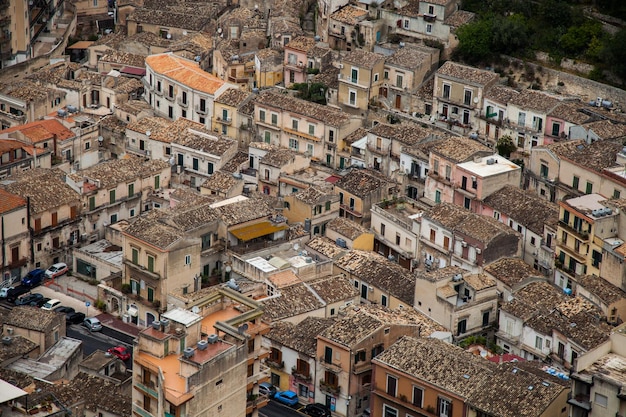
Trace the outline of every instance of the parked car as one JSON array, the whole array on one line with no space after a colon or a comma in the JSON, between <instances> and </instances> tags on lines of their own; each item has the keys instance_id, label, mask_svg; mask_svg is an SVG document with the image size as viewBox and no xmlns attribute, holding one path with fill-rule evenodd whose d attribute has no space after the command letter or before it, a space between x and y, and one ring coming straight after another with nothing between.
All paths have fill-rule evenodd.
<instances>
[{"instance_id":1,"label":"parked car","mask_svg":"<svg viewBox=\"0 0 626 417\"><path fill-rule=\"evenodd\" d=\"M306 415L313 417L331 417L331 413L329 408L325 405L320 403L314 403L306 405L303 411Z\"/></svg>"},{"instance_id":2,"label":"parked car","mask_svg":"<svg viewBox=\"0 0 626 417\"><path fill-rule=\"evenodd\" d=\"M52 310L56 307L61 305L61 301L57 299L51 299L42 306L41 309L46 310Z\"/></svg>"},{"instance_id":3,"label":"parked car","mask_svg":"<svg viewBox=\"0 0 626 417\"><path fill-rule=\"evenodd\" d=\"M7 295L8 291L15 288L14 286L8 286L10 287L5 287L0 289L0 298L7 298Z\"/></svg>"},{"instance_id":4,"label":"parked car","mask_svg":"<svg viewBox=\"0 0 626 417\"><path fill-rule=\"evenodd\" d=\"M289 390L285 391L281 391L277 393L274 397L275 400L279 402L292 407L296 405L299 402L297 394L293 391Z\"/></svg>"},{"instance_id":5,"label":"parked car","mask_svg":"<svg viewBox=\"0 0 626 417\"><path fill-rule=\"evenodd\" d=\"M68 313L66 316L66 323L74 324L78 324L82 323L85 319L85 314L81 312L71 312L73 313Z\"/></svg>"},{"instance_id":6,"label":"parked car","mask_svg":"<svg viewBox=\"0 0 626 417\"><path fill-rule=\"evenodd\" d=\"M29 292L30 290L31 289L25 286L19 285L14 288L10 289L7 293L6 300L12 303L19 297Z\"/></svg>"},{"instance_id":7,"label":"parked car","mask_svg":"<svg viewBox=\"0 0 626 417\"><path fill-rule=\"evenodd\" d=\"M61 305L54 308L53 309L54 312L66 314L75 312L75 309L71 307Z\"/></svg>"},{"instance_id":8,"label":"parked car","mask_svg":"<svg viewBox=\"0 0 626 417\"><path fill-rule=\"evenodd\" d=\"M15 300L15 304L16 306L25 305L36 305L36 303L44 298L45 297L41 294L37 293L32 293L24 295L23 296Z\"/></svg>"},{"instance_id":9,"label":"parked car","mask_svg":"<svg viewBox=\"0 0 626 417\"><path fill-rule=\"evenodd\" d=\"M35 306L40 308L41 307L51 299L47 297L45 297L38 301L34 304L31 303L31 305Z\"/></svg>"},{"instance_id":10,"label":"parked car","mask_svg":"<svg viewBox=\"0 0 626 417\"><path fill-rule=\"evenodd\" d=\"M267 395L269 399L270 398L274 398L277 392L277 388L270 383L268 382L264 382L260 384L259 385L259 393L263 395Z\"/></svg>"},{"instance_id":11,"label":"parked car","mask_svg":"<svg viewBox=\"0 0 626 417\"><path fill-rule=\"evenodd\" d=\"M25 277L23 277L21 282L23 286L33 287L37 286L41 284L45 276L45 271L41 269L34 269L28 273Z\"/></svg>"},{"instance_id":12,"label":"parked car","mask_svg":"<svg viewBox=\"0 0 626 417\"><path fill-rule=\"evenodd\" d=\"M45 274L48 279L53 279L64 274L68 271L68 266L64 263L58 263L54 264L45 271Z\"/></svg>"},{"instance_id":13,"label":"parked car","mask_svg":"<svg viewBox=\"0 0 626 417\"><path fill-rule=\"evenodd\" d=\"M84 319L83 324L88 329L93 332L102 330L102 326L100 320L95 317L92 317Z\"/></svg>"},{"instance_id":14,"label":"parked car","mask_svg":"<svg viewBox=\"0 0 626 417\"><path fill-rule=\"evenodd\" d=\"M127 348L123 346L117 346L108 349L107 352L115 356L124 361L125 361L129 360L131 356Z\"/></svg>"}]
</instances>

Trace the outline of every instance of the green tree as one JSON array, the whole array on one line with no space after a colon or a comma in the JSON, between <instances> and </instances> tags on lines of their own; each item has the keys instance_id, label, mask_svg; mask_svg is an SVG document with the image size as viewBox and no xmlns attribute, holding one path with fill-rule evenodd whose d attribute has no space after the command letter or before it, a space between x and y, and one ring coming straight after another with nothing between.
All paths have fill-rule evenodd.
<instances>
[{"instance_id":1,"label":"green tree","mask_svg":"<svg viewBox=\"0 0 626 417\"><path fill-rule=\"evenodd\" d=\"M606 58L612 72L622 79L622 83L626 83L626 29L620 30L606 46Z\"/></svg>"},{"instance_id":2,"label":"green tree","mask_svg":"<svg viewBox=\"0 0 626 417\"><path fill-rule=\"evenodd\" d=\"M518 149L517 148L512 139L509 135L504 135L497 141L496 148L499 155L509 158L512 152Z\"/></svg>"},{"instance_id":3,"label":"green tree","mask_svg":"<svg viewBox=\"0 0 626 417\"><path fill-rule=\"evenodd\" d=\"M528 26L525 17L520 14L514 14L509 16L495 18L492 27L492 49L498 52L508 54L522 52L528 44Z\"/></svg>"},{"instance_id":4,"label":"green tree","mask_svg":"<svg viewBox=\"0 0 626 417\"><path fill-rule=\"evenodd\" d=\"M456 52L460 58L469 63L477 63L486 61L492 57L493 52L491 48L492 37L491 33L492 25L492 19L479 19L479 20L460 27L457 31L457 35L459 42Z\"/></svg>"}]
</instances>

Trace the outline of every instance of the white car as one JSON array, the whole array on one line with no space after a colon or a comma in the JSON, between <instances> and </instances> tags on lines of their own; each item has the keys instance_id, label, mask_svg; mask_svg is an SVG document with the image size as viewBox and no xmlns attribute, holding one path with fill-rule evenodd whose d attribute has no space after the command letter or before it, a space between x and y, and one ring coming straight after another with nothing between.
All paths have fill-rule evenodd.
<instances>
[{"instance_id":1,"label":"white car","mask_svg":"<svg viewBox=\"0 0 626 417\"><path fill-rule=\"evenodd\" d=\"M45 271L46 278L49 279L53 279L64 274L68 271L68 266L64 263L58 263L54 264Z\"/></svg>"},{"instance_id":2,"label":"white car","mask_svg":"<svg viewBox=\"0 0 626 417\"><path fill-rule=\"evenodd\" d=\"M61 301L58 299L51 299L42 306L41 309L46 310L52 310L57 307L61 305Z\"/></svg>"},{"instance_id":3,"label":"white car","mask_svg":"<svg viewBox=\"0 0 626 417\"><path fill-rule=\"evenodd\" d=\"M8 287L5 287L0 289L0 298L6 298L9 290L14 289L13 285Z\"/></svg>"}]
</instances>

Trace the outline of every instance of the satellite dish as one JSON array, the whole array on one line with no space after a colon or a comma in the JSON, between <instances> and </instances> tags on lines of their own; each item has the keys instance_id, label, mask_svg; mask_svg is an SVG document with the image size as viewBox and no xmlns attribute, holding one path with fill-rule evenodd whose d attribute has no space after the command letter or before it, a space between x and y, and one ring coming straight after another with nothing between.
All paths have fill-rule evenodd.
<instances>
[{"instance_id":1,"label":"satellite dish","mask_svg":"<svg viewBox=\"0 0 626 417\"><path fill-rule=\"evenodd\" d=\"M102 143L104 139L103 138L102 136L98 136L98 142L101 143Z\"/></svg>"},{"instance_id":2,"label":"satellite dish","mask_svg":"<svg viewBox=\"0 0 626 417\"><path fill-rule=\"evenodd\" d=\"M172 37L170 33L169 32L166 36L167 39L171 39Z\"/></svg>"},{"instance_id":3,"label":"satellite dish","mask_svg":"<svg viewBox=\"0 0 626 417\"><path fill-rule=\"evenodd\" d=\"M185 36L189 35L188 34L188 33L186 30L181 33Z\"/></svg>"},{"instance_id":4,"label":"satellite dish","mask_svg":"<svg viewBox=\"0 0 626 417\"><path fill-rule=\"evenodd\" d=\"M247 331L249 327L247 323L245 323L238 328L238 332L239 334L243 334Z\"/></svg>"},{"instance_id":5,"label":"satellite dish","mask_svg":"<svg viewBox=\"0 0 626 417\"><path fill-rule=\"evenodd\" d=\"M218 28L217 31L217 32L221 34L222 32L222 28Z\"/></svg>"},{"instance_id":6,"label":"satellite dish","mask_svg":"<svg viewBox=\"0 0 626 417\"><path fill-rule=\"evenodd\" d=\"M474 103L478 103L479 101L479 100L476 96L473 100Z\"/></svg>"},{"instance_id":7,"label":"satellite dish","mask_svg":"<svg viewBox=\"0 0 626 417\"><path fill-rule=\"evenodd\" d=\"M148 138L151 134L151 131L147 130L149 131L146 131L146 136L148 136Z\"/></svg>"},{"instance_id":8,"label":"satellite dish","mask_svg":"<svg viewBox=\"0 0 626 417\"><path fill-rule=\"evenodd\" d=\"M507 301L510 302L515 298L511 295L510 295L507 297Z\"/></svg>"},{"instance_id":9,"label":"satellite dish","mask_svg":"<svg viewBox=\"0 0 626 417\"><path fill-rule=\"evenodd\" d=\"M197 306L193 306L191 309L192 313L197 314L201 313L200 312L200 308Z\"/></svg>"}]
</instances>

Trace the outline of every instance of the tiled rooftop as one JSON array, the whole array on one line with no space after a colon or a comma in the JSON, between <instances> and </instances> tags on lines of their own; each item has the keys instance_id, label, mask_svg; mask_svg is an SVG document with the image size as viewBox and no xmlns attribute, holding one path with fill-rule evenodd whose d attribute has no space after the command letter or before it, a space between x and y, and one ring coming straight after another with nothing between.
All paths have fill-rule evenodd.
<instances>
[{"instance_id":1,"label":"tiled rooftop","mask_svg":"<svg viewBox=\"0 0 626 417\"><path fill-rule=\"evenodd\" d=\"M558 222L558 206L541 198L535 194L525 192L518 187L507 185L485 198L484 204L507 216L540 236L543 236L544 224L555 229Z\"/></svg>"},{"instance_id":2,"label":"tiled rooftop","mask_svg":"<svg viewBox=\"0 0 626 417\"><path fill-rule=\"evenodd\" d=\"M337 217L329 222L326 227L351 240L353 240L364 234L369 234L371 233L368 229L361 225L355 222L343 217Z\"/></svg>"},{"instance_id":3,"label":"tiled rooftop","mask_svg":"<svg viewBox=\"0 0 626 417\"><path fill-rule=\"evenodd\" d=\"M104 62L118 64L140 68L143 68L145 65L145 61L146 57L143 55L136 54L114 50L110 50L105 52L99 60L99 62Z\"/></svg>"},{"instance_id":4,"label":"tiled rooftop","mask_svg":"<svg viewBox=\"0 0 626 417\"><path fill-rule=\"evenodd\" d=\"M276 147L267 151L267 152L259 161L260 164L271 166L277 168L281 168L290 163L293 163L298 153L292 150L285 148Z\"/></svg>"},{"instance_id":5,"label":"tiled rooftop","mask_svg":"<svg viewBox=\"0 0 626 417\"><path fill-rule=\"evenodd\" d=\"M19 208L26 207L26 200L18 195L10 193L3 189L0 189L0 214L8 213Z\"/></svg>"},{"instance_id":6,"label":"tiled rooftop","mask_svg":"<svg viewBox=\"0 0 626 417\"><path fill-rule=\"evenodd\" d=\"M91 180L99 180L101 189L108 189L113 188L123 183L127 183L134 180L146 178L162 172L170 167L166 161L148 159L130 156L124 159L115 159L103 162L92 167L75 173L70 173L66 175L78 183L82 183L84 178Z\"/></svg>"},{"instance_id":7,"label":"tiled rooftop","mask_svg":"<svg viewBox=\"0 0 626 417\"><path fill-rule=\"evenodd\" d=\"M273 324L271 330L265 337L273 341L281 344L295 351L309 356L315 358L317 345L317 335L333 324L336 319L328 318L308 317L297 324L284 321L284 322L279 321Z\"/></svg>"},{"instance_id":8,"label":"tiled rooftop","mask_svg":"<svg viewBox=\"0 0 626 417\"><path fill-rule=\"evenodd\" d=\"M136 122L130 123L127 125L127 129L141 134L145 134L150 131L151 138L159 132L159 131L164 130L172 124L172 122L164 118L156 116L151 117L146 117L138 119ZM171 137L166 141L171 143Z\"/></svg>"},{"instance_id":9,"label":"tiled rooftop","mask_svg":"<svg viewBox=\"0 0 626 417\"><path fill-rule=\"evenodd\" d=\"M25 357L34 350L38 348L38 344L24 337L17 335L19 336L13 336L10 344L0 344L0 361L3 363L10 363L11 360L19 359L20 358ZM0 376L2 375L0 372Z\"/></svg>"},{"instance_id":10,"label":"tiled rooftop","mask_svg":"<svg viewBox=\"0 0 626 417\"><path fill-rule=\"evenodd\" d=\"M492 154L492 150L486 146L472 139L463 137L448 137L436 142L430 150L435 153L444 157L456 163L460 163L465 162L471 159L475 156L487 156Z\"/></svg>"},{"instance_id":11,"label":"tiled rooftop","mask_svg":"<svg viewBox=\"0 0 626 417\"><path fill-rule=\"evenodd\" d=\"M437 70L437 74L440 76L457 80L461 82L467 82L481 86L483 86L497 80L499 76L497 73L468 66L456 63L452 61L448 61Z\"/></svg>"},{"instance_id":12,"label":"tiled rooftop","mask_svg":"<svg viewBox=\"0 0 626 417\"><path fill-rule=\"evenodd\" d=\"M141 7L135 9L133 13L128 16L127 20L139 22L139 24L144 23L162 27L173 28L177 28L195 31L205 31L210 25L211 18L216 16L218 10L221 6L217 3L203 3L202 10L198 10L197 2L195 8L190 5L186 7L180 7L177 9L173 7L167 7L160 10L158 9Z\"/></svg>"},{"instance_id":13,"label":"tiled rooftop","mask_svg":"<svg viewBox=\"0 0 626 417\"><path fill-rule=\"evenodd\" d=\"M318 120L328 125L335 127L340 127L349 121L350 116L340 110L304 100L294 97L288 94L283 94L270 90L266 90L257 96L256 100L256 104L261 107L267 106L281 109L294 114L299 114L311 119Z\"/></svg>"},{"instance_id":14,"label":"tiled rooftop","mask_svg":"<svg viewBox=\"0 0 626 417\"><path fill-rule=\"evenodd\" d=\"M342 61L346 64L350 64L365 68L372 69L378 63L385 60L385 56L377 53L370 52L360 49L355 49L347 54Z\"/></svg>"},{"instance_id":15,"label":"tiled rooftop","mask_svg":"<svg viewBox=\"0 0 626 417\"><path fill-rule=\"evenodd\" d=\"M242 167L247 165L249 161L249 155L245 152L240 151L223 165L221 169L222 171L230 173L239 173Z\"/></svg>"},{"instance_id":16,"label":"tiled rooftop","mask_svg":"<svg viewBox=\"0 0 626 417\"><path fill-rule=\"evenodd\" d=\"M328 304L332 304L344 300L348 300L359 295L359 291L355 287L352 281L342 275L341 275L318 278L307 283L315 292L319 296Z\"/></svg>"},{"instance_id":17,"label":"tiled rooftop","mask_svg":"<svg viewBox=\"0 0 626 417\"><path fill-rule=\"evenodd\" d=\"M61 323L59 316L56 312L44 310L30 306L16 306L11 311L6 318L5 324L19 328L41 332L47 332L51 331L53 326Z\"/></svg>"},{"instance_id":18,"label":"tiled rooftop","mask_svg":"<svg viewBox=\"0 0 626 417\"><path fill-rule=\"evenodd\" d=\"M179 132L177 136L173 139L172 143L180 145L190 149L220 157L225 153L234 147L236 147L236 141L225 137L217 137L212 135L202 134L198 134L190 130Z\"/></svg>"},{"instance_id":19,"label":"tiled rooftop","mask_svg":"<svg viewBox=\"0 0 626 417\"><path fill-rule=\"evenodd\" d=\"M558 104L548 115L574 124L579 125L589 122L591 120L591 116L580 111L584 106L581 102L577 101L563 101Z\"/></svg>"},{"instance_id":20,"label":"tiled rooftop","mask_svg":"<svg viewBox=\"0 0 626 417\"><path fill-rule=\"evenodd\" d=\"M502 258L490 264L485 267L485 272L491 275L496 279L502 282L509 287L522 283L532 277L536 277L540 276L539 272L519 258Z\"/></svg>"},{"instance_id":21,"label":"tiled rooftop","mask_svg":"<svg viewBox=\"0 0 626 417\"><path fill-rule=\"evenodd\" d=\"M395 297L410 306L413 306L415 285L415 276L397 263L391 262L384 257L376 253L353 250L347 254L335 260L335 265L340 268L349 271L355 277Z\"/></svg>"},{"instance_id":22,"label":"tiled rooftop","mask_svg":"<svg viewBox=\"0 0 626 417\"><path fill-rule=\"evenodd\" d=\"M236 178L230 173L225 172L221 171L216 171L202 184L202 188L204 188L215 191L220 192L227 192L233 188L240 180Z\"/></svg>"},{"instance_id":23,"label":"tiled rooftop","mask_svg":"<svg viewBox=\"0 0 626 417\"><path fill-rule=\"evenodd\" d=\"M457 10L450 15L444 20L444 24L452 27L457 28L474 20L475 16L475 13L463 10Z\"/></svg>"},{"instance_id":24,"label":"tiled rooftop","mask_svg":"<svg viewBox=\"0 0 626 417\"><path fill-rule=\"evenodd\" d=\"M454 276L467 274L467 271L457 266L450 265L443 268L436 269L431 271L421 270L415 270L416 277L420 279L424 279L431 282L436 282L444 280L452 280Z\"/></svg>"},{"instance_id":25,"label":"tiled rooftop","mask_svg":"<svg viewBox=\"0 0 626 417\"><path fill-rule=\"evenodd\" d=\"M305 36L297 36L289 41L285 48L293 49L298 51L307 52L315 46L316 42L313 38Z\"/></svg>"},{"instance_id":26,"label":"tiled rooftop","mask_svg":"<svg viewBox=\"0 0 626 417\"><path fill-rule=\"evenodd\" d=\"M536 314L542 311L548 311L558 304L564 301L567 296L559 289L547 282L532 282L520 289L513 295L513 299L502 304L501 310L514 316L522 319L527 320Z\"/></svg>"},{"instance_id":27,"label":"tiled rooftop","mask_svg":"<svg viewBox=\"0 0 626 417\"><path fill-rule=\"evenodd\" d=\"M414 123L394 124L392 125L380 123L369 130L370 134L399 141L401 143L405 145L414 145L422 142L436 134L432 129L423 127L420 125Z\"/></svg>"},{"instance_id":28,"label":"tiled rooftop","mask_svg":"<svg viewBox=\"0 0 626 417\"><path fill-rule=\"evenodd\" d=\"M242 201L226 205L221 205L215 208L218 215L227 226L232 226L253 220L267 217L275 213L275 211L265 199L250 198Z\"/></svg>"},{"instance_id":29,"label":"tiled rooftop","mask_svg":"<svg viewBox=\"0 0 626 417\"><path fill-rule=\"evenodd\" d=\"M233 107L237 107L246 99L251 95L243 90L232 88L226 90L215 99L215 103L218 103Z\"/></svg>"},{"instance_id":30,"label":"tiled rooftop","mask_svg":"<svg viewBox=\"0 0 626 417\"><path fill-rule=\"evenodd\" d=\"M380 362L420 380L429 382L445 392L450 392L463 397L469 397L479 384L490 379L497 369L497 365L461 348L435 338L416 338L405 336L376 357L372 362Z\"/></svg>"},{"instance_id":31,"label":"tiled rooftop","mask_svg":"<svg viewBox=\"0 0 626 417\"><path fill-rule=\"evenodd\" d=\"M494 101L502 104L506 106L513 96L517 94L516 90L512 88L497 84L495 84L486 90L484 94L485 99Z\"/></svg>"},{"instance_id":32,"label":"tiled rooftop","mask_svg":"<svg viewBox=\"0 0 626 417\"><path fill-rule=\"evenodd\" d=\"M314 311L324 307L322 302L304 283L300 282L280 289L281 296L263 300L264 315L264 319L268 322L273 323L277 321Z\"/></svg>"},{"instance_id":33,"label":"tiled rooftop","mask_svg":"<svg viewBox=\"0 0 626 417\"><path fill-rule=\"evenodd\" d=\"M550 335L556 330L575 343L587 350L592 349L604 342L608 339L611 332L611 326L601 320L593 314L584 312L568 315L566 315L557 309L546 312L542 312L528 319L526 323L529 327L541 334Z\"/></svg>"},{"instance_id":34,"label":"tiled rooftop","mask_svg":"<svg viewBox=\"0 0 626 417\"><path fill-rule=\"evenodd\" d=\"M34 144L44 141L55 139L61 141L72 138L76 136L71 130L66 127L57 119L46 119L12 127L0 131L0 137L7 137L9 133L17 132L18 131L22 133L25 141Z\"/></svg>"},{"instance_id":35,"label":"tiled rooftop","mask_svg":"<svg viewBox=\"0 0 626 417\"><path fill-rule=\"evenodd\" d=\"M597 141L588 144L581 140L574 140L555 143L547 146L547 148L554 152L558 156L569 160L575 163L593 170L599 172L606 168L614 166L616 161L616 155L623 147L620 141L607 140Z\"/></svg>"},{"instance_id":36,"label":"tiled rooftop","mask_svg":"<svg viewBox=\"0 0 626 417\"><path fill-rule=\"evenodd\" d=\"M559 100L543 92L526 89L523 89L510 97L510 103L522 109L531 109L537 112L544 113L548 113L557 106L560 102Z\"/></svg>"},{"instance_id":37,"label":"tiled rooftop","mask_svg":"<svg viewBox=\"0 0 626 417\"><path fill-rule=\"evenodd\" d=\"M307 204L321 204L330 201L338 201L338 196L334 194L322 190L315 186L311 186L295 193L294 196L296 199L301 201Z\"/></svg>"},{"instance_id":38,"label":"tiled rooftop","mask_svg":"<svg viewBox=\"0 0 626 417\"><path fill-rule=\"evenodd\" d=\"M320 236L315 238L311 240L307 243L307 247L317 252L323 256L330 259L336 259L344 255L347 251L347 250L336 245L336 243L329 238Z\"/></svg>"},{"instance_id":39,"label":"tiled rooftop","mask_svg":"<svg viewBox=\"0 0 626 417\"><path fill-rule=\"evenodd\" d=\"M464 282L475 290L480 291L487 288L493 287L496 285L496 281L490 277L484 274L480 273L478 274L473 274L467 275L463 277Z\"/></svg>"},{"instance_id":40,"label":"tiled rooftop","mask_svg":"<svg viewBox=\"0 0 626 417\"><path fill-rule=\"evenodd\" d=\"M608 305L618 302L626 298L626 292L620 288L612 284L604 279L594 275L585 275L577 278L576 281L579 286L583 287L592 294L599 299L602 303L606 303Z\"/></svg>"},{"instance_id":41,"label":"tiled rooftop","mask_svg":"<svg viewBox=\"0 0 626 417\"><path fill-rule=\"evenodd\" d=\"M614 123L608 120L601 120L585 124L584 126L587 130L591 130L602 139L616 139L626 137L626 124L622 124Z\"/></svg>"},{"instance_id":42,"label":"tiled rooftop","mask_svg":"<svg viewBox=\"0 0 626 417\"><path fill-rule=\"evenodd\" d=\"M590 377L601 378L604 380L615 381L616 384L622 388L626 385L626 358L620 354L614 353L608 353L597 360L583 371L578 372L579 374Z\"/></svg>"},{"instance_id":43,"label":"tiled rooftop","mask_svg":"<svg viewBox=\"0 0 626 417\"><path fill-rule=\"evenodd\" d=\"M173 244L183 238L183 234L176 228L168 225L158 220L166 217L166 212L159 210L150 210L149 212L132 220L124 232L127 235L133 237L162 249L166 249Z\"/></svg>"},{"instance_id":44,"label":"tiled rooftop","mask_svg":"<svg viewBox=\"0 0 626 417\"><path fill-rule=\"evenodd\" d=\"M326 85L330 89L337 89L339 84L338 80L338 76L340 72L340 69L331 65L321 69L321 71L312 78L312 83L320 83Z\"/></svg>"},{"instance_id":45,"label":"tiled rooftop","mask_svg":"<svg viewBox=\"0 0 626 417\"><path fill-rule=\"evenodd\" d=\"M24 81L13 82L9 84L4 84L0 83L0 93L4 94L13 98L21 100L27 103L34 101L47 101L50 97L59 96L66 96L63 91L45 87L32 81L28 80Z\"/></svg>"},{"instance_id":46,"label":"tiled rooftop","mask_svg":"<svg viewBox=\"0 0 626 417\"><path fill-rule=\"evenodd\" d=\"M365 198L374 192L382 188L387 188L393 183L390 178L386 178L372 171L363 169L353 169L334 184L335 186L340 189L344 190L360 198Z\"/></svg>"},{"instance_id":47,"label":"tiled rooftop","mask_svg":"<svg viewBox=\"0 0 626 417\"><path fill-rule=\"evenodd\" d=\"M364 9L348 4L334 12L330 16L330 18L339 22L344 23L351 26L355 25L362 20L368 15L368 11Z\"/></svg>"},{"instance_id":48,"label":"tiled rooftop","mask_svg":"<svg viewBox=\"0 0 626 417\"><path fill-rule=\"evenodd\" d=\"M148 66L158 74L168 77L184 85L196 90L213 95L226 83L223 80L207 72L202 70L196 62L185 59L169 53L167 54L151 55L146 58L146 65Z\"/></svg>"},{"instance_id":49,"label":"tiled rooftop","mask_svg":"<svg viewBox=\"0 0 626 417\"><path fill-rule=\"evenodd\" d=\"M386 58L385 64L388 65L401 67L411 71L419 69L422 64L430 59L430 54L419 48L408 46L398 49L391 56Z\"/></svg>"},{"instance_id":50,"label":"tiled rooftop","mask_svg":"<svg viewBox=\"0 0 626 417\"><path fill-rule=\"evenodd\" d=\"M78 206L80 201L79 196L71 187L64 182L63 177L64 174L59 170L53 169L34 168L9 177L0 183L4 189L11 193L16 194L23 198L30 197L30 208L31 214L39 214L55 207L71 204Z\"/></svg>"},{"instance_id":51,"label":"tiled rooftop","mask_svg":"<svg viewBox=\"0 0 626 417\"><path fill-rule=\"evenodd\" d=\"M383 306L372 304L367 304L353 307L346 310L347 314L346 316L337 320L334 324L323 331L319 335L323 337L348 347L353 346L383 327L387 327L391 325L398 325L415 326L415 334L419 334L423 337L427 337L436 331L444 331L445 329L431 319L411 308L392 310Z\"/></svg>"},{"instance_id":52,"label":"tiled rooftop","mask_svg":"<svg viewBox=\"0 0 626 417\"><path fill-rule=\"evenodd\" d=\"M123 103L117 104L114 106L122 111L136 116L140 113L144 111L151 111L152 107L146 101L142 100L130 100Z\"/></svg>"}]
</instances>

